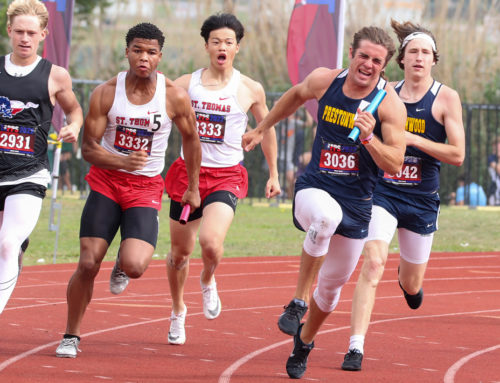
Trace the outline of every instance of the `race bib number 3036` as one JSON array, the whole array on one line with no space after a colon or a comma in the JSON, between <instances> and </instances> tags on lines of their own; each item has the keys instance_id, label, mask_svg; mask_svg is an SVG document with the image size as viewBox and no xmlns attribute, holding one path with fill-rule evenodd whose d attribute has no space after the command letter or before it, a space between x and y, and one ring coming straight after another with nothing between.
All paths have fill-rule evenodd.
<instances>
[{"instance_id":1,"label":"race bib number 3036","mask_svg":"<svg viewBox=\"0 0 500 383\"><path fill-rule=\"evenodd\" d=\"M7 125L0 124L0 151L10 154L29 156L34 156L34 151L36 132L36 127L30 127Z\"/></svg>"},{"instance_id":2,"label":"race bib number 3036","mask_svg":"<svg viewBox=\"0 0 500 383\"><path fill-rule=\"evenodd\" d=\"M359 176L359 147L356 145L352 145L336 144L327 142L323 142L322 147L319 168L321 172L341 176Z\"/></svg>"},{"instance_id":3,"label":"race bib number 3036","mask_svg":"<svg viewBox=\"0 0 500 383\"><path fill-rule=\"evenodd\" d=\"M211 114L199 112L196 112L196 121L198 132L200 138L200 142L216 144L222 144L224 141L225 130L226 120L226 116L217 114Z\"/></svg>"},{"instance_id":4,"label":"race bib number 3036","mask_svg":"<svg viewBox=\"0 0 500 383\"><path fill-rule=\"evenodd\" d=\"M151 155L152 144L154 132L143 129L134 128L118 125L116 128L116 132L114 146L117 150L123 153L129 153L135 151L146 151L148 155Z\"/></svg>"}]
</instances>

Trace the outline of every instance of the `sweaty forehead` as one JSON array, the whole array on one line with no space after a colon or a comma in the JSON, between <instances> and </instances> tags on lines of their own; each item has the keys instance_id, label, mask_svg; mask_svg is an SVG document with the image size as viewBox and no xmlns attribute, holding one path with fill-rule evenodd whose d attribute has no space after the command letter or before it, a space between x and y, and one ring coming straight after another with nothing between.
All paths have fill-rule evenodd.
<instances>
[{"instance_id":1,"label":"sweaty forehead","mask_svg":"<svg viewBox=\"0 0 500 383\"><path fill-rule=\"evenodd\" d=\"M378 57L384 59L386 58L388 53L387 48L382 45L374 43L369 40L361 40L357 49L358 52L365 54L372 57Z\"/></svg>"}]
</instances>

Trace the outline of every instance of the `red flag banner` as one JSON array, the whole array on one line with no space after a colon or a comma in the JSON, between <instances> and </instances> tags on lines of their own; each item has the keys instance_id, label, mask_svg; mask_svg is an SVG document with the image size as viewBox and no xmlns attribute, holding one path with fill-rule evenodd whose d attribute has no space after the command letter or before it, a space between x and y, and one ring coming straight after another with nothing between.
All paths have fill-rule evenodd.
<instances>
[{"instance_id":1,"label":"red flag banner","mask_svg":"<svg viewBox=\"0 0 500 383\"><path fill-rule=\"evenodd\" d=\"M74 4L74 0L43 0L46 7L49 12L49 18L48 29L49 33L44 42L43 53L43 57L55 64L67 69L69 64L69 59L73 14ZM55 129L59 131L63 123L63 115L59 106L56 106L52 121Z\"/></svg>"},{"instance_id":2,"label":"red flag banner","mask_svg":"<svg viewBox=\"0 0 500 383\"><path fill-rule=\"evenodd\" d=\"M344 33L344 0L296 0L289 24L287 44L287 61L289 77L293 85L300 82L314 69L318 67L341 68ZM318 105L317 100L311 100L306 103L306 108L316 121Z\"/></svg>"}]
</instances>

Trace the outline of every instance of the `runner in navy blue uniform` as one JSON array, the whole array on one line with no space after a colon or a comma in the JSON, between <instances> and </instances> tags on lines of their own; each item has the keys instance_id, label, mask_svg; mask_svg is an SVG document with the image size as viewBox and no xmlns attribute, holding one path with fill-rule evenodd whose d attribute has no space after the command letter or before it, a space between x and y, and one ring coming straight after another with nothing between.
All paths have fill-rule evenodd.
<instances>
[{"instance_id":1,"label":"runner in navy blue uniform","mask_svg":"<svg viewBox=\"0 0 500 383\"><path fill-rule=\"evenodd\" d=\"M2 312L14 289L22 263L22 255L27 245L27 238L35 227L42 207L42 203L50 177L47 150L47 138L51 123L54 106L56 102L61 106L69 123L60 129L57 139L72 143L76 141L83 121L82 111L72 90L72 83L69 73L63 68L53 64L37 55L39 44L46 38L49 13L44 4L38 0L16 1L11 2L7 10L7 30L12 48L12 53L0 57L0 313Z\"/></svg>"},{"instance_id":2,"label":"runner in navy blue uniform","mask_svg":"<svg viewBox=\"0 0 500 383\"><path fill-rule=\"evenodd\" d=\"M195 117L188 94L156 70L162 56L164 35L154 24L142 23L130 29L126 36L126 55L130 68L98 86L92 94L88 113L86 117L82 145L83 157L93 165L86 177L91 190L82 213L80 229L80 259L76 270L68 283L67 294L68 310L66 332L56 351L58 357L73 358L77 356L83 317L92 296L94 282L108 248L119 228L121 236L118 262L121 271L131 278L138 278L144 273L152 259L158 236L158 212L161 208L164 185L161 173L164 167L168 139L174 122L181 134L186 153L187 180L181 199L182 204L188 204L195 210L200 204L198 181L201 151L195 123Z\"/></svg>"},{"instance_id":3,"label":"runner in navy blue uniform","mask_svg":"<svg viewBox=\"0 0 500 383\"><path fill-rule=\"evenodd\" d=\"M380 75L395 51L394 43L388 34L380 28L366 27L355 34L350 51L350 64L348 70L320 68L315 70L301 83L293 87L282 96L264 120L255 130L246 134L243 140L244 149L250 150L259 142L265 129L288 116L307 100L316 98L319 102L317 133L313 144L312 158L305 172L296 182L294 204L294 220L297 226L307 233L303 246L299 276L295 297L279 320L279 327L283 331L294 335L294 349L287 363L287 372L291 378L299 378L305 373L308 354L313 348L315 335L324 321L337 305L342 287L347 282L357 263L368 231L372 202L372 194L376 183L378 167L391 174L400 172L404 156L404 125L406 118L404 106L396 93ZM362 110L375 96L380 88L386 89L387 95L373 115ZM310 289L323 260L317 285L310 303L310 313L305 324L299 325L305 311ZM354 125L360 128L360 141L353 143L347 139Z\"/></svg>"},{"instance_id":4,"label":"runner in navy blue uniform","mask_svg":"<svg viewBox=\"0 0 500 383\"><path fill-rule=\"evenodd\" d=\"M439 174L441 161L460 167L464 159L465 142L460 99L457 92L433 79L430 71L439 59L435 40L431 32L410 22L400 23L392 21L392 26L401 43L397 60L404 73L404 80L394 84L396 92L406 105L407 117L405 137L407 146L403 168L396 175L380 172L377 186L375 190L372 214L367 241L365 245L363 266L355 289L351 319L351 334L349 348L342 365L343 370L360 370L364 351L364 339L367 332L375 299L376 288L382 276L388 255L389 245L397 228L400 251L399 283L409 307L416 310L421 304L423 299L422 284L431 249L434 233L437 229L437 219L439 211Z\"/></svg>"}]
</instances>

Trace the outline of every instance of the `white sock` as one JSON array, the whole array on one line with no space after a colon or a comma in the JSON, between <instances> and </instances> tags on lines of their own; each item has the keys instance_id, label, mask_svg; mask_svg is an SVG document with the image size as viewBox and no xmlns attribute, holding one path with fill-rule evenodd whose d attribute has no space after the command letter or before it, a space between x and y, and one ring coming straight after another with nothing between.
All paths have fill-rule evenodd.
<instances>
[{"instance_id":1,"label":"white sock","mask_svg":"<svg viewBox=\"0 0 500 383\"><path fill-rule=\"evenodd\" d=\"M350 337L349 350L353 350L355 349L359 350L363 355L364 351L364 342L365 336L361 335L353 335Z\"/></svg>"}]
</instances>

